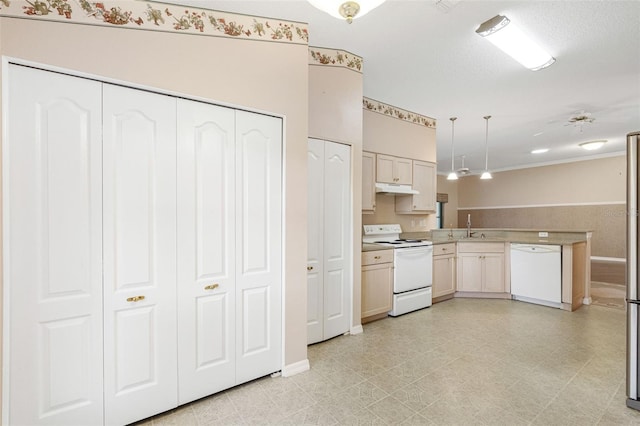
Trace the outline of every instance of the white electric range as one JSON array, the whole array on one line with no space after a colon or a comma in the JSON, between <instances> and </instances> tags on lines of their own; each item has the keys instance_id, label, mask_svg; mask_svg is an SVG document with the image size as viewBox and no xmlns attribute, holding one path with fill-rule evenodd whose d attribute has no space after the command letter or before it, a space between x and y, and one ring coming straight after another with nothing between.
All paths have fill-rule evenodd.
<instances>
[{"instance_id":1,"label":"white electric range","mask_svg":"<svg viewBox=\"0 0 640 426\"><path fill-rule=\"evenodd\" d=\"M416 239L400 239L402 231L400 224L382 224L380 225L364 225L363 242L377 244L394 249L394 262L393 309L389 312L389 316L396 316L431 306L432 302L432 272L433 248L432 241Z\"/></svg>"}]
</instances>

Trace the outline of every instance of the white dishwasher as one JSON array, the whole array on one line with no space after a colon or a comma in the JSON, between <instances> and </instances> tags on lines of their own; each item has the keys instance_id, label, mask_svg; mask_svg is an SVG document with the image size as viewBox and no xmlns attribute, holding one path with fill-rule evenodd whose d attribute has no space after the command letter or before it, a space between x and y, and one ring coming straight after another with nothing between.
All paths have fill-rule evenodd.
<instances>
[{"instance_id":1,"label":"white dishwasher","mask_svg":"<svg viewBox=\"0 0 640 426\"><path fill-rule=\"evenodd\" d=\"M525 244L511 243L511 292L513 299L554 307L561 308L562 281L561 276L561 245Z\"/></svg>"}]
</instances>

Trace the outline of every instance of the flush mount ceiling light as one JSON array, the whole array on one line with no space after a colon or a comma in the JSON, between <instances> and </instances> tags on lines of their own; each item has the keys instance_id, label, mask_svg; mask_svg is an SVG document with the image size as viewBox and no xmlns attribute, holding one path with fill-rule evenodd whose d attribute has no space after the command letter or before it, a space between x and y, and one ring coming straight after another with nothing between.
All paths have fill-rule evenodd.
<instances>
[{"instance_id":1,"label":"flush mount ceiling light","mask_svg":"<svg viewBox=\"0 0 640 426\"><path fill-rule=\"evenodd\" d=\"M352 23L352 20L363 16L370 11L382 4L386 0L363 0L355 1L333 0L307 0L310 4L336 18L341 19L345 19L348 23Z\"/></svg>"},{"instance_id":2,"label":"flush mount ceiling light","mask_svg":"<svg viewBox=\"0 0 640 426\"><path fill-rule=\"evenodd\" d=\"M542 69L554 63L555 59L534 42L523 32L505 16L497 15L479 26L476 33L488 40L524 66L534 71Z\"/></svg>"},{"instance_id":3,"label":"flush mount ceiling light","mask_svg":"<svg viewBox=\"0 0 640 426\"><path fill-rule=\"evenodd\" d=\"M458 117L452 117L450 118L452 125L451 147L451 171L448 176L446 180L457 180L458 178L457 174L454 169L454 123L457 118Z\"/></svg>"},{"instance_id":4,"label":"flush mount ceiling light","mask_svg":"<svg viewBox=\"0 0 640 426\"><path fill-rule=\"evenodd\" d=\"M484 116L483 118L485 119L486 123L486 127L485 148L485 169L480 178L481 179L492 179L492 176L488 169L488 122L491 117L490 115L488 116Z\"/></svg>"},{"instance_id":5,"label":"flush mount ceiling light","mask_svg":"<svg viewBox=\"0 0 640 426\"><path fill-rule=\"evenodd\" d=\"M538 148L540 149L535 149L531 151L531 154L542 154L547 152L550 150L547 148Z\"/></svg>"},{"instance_id":6,"label":"flush mount ceiling light","mask_svg":"<svg viewBox=\"0 0 640 426\"><path fill-rule=\"evenodd\" d=\"M579 146L586 150L596 150L602 147L607 141L605 140L597 140L593 141L586 142L579 144Z\"/></svg>"}]
</instances>

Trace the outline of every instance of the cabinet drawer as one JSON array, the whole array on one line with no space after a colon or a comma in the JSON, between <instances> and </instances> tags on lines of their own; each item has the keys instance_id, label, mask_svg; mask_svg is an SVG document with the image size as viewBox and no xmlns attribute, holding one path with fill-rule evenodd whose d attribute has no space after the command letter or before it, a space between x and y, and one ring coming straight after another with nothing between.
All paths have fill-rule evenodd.
<instances>
[{"instance_id":1,"label":"cabinet drawer","mask_svg":"<svg viewBox=\"0 0 640 426\"><path fill-rule=\"evenodd\" d=\"M458 242L458 252L461 253L505 253L505 243L477 242Z\"/></svg>"},{"instance_id":2,"label":"cabinet drawer","mask_svg":"<svg viewBox=\"0 0 640 426\"><path fill-rule=\"evenodd\" d=\"M384 250L364 252L362 254L362 266L368 265L372 265L382 263L389 263L393 262L393 250L392 249L388 250Z\"/></svg>"},{"instance_id":3,"label":"cabinet drawer","mask_svg":"<svg viewBox=\"0 0 640 426\"><path fill-rule=\"evenodd\" d=\"M454 243L445 243L447 244L442 244L434 245L433 248L433 255L436 256L443 255L454 254L456 249L456 244Z\"/></svg>"}]
</instances>

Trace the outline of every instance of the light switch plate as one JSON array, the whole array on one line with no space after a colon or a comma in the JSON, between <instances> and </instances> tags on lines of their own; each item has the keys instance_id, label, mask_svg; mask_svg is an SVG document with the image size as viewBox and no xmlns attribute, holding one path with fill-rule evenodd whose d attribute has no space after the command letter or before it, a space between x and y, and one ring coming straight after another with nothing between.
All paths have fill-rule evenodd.
<instances>
[{"instance_id":1,"label":"light switch plate","mask_svg":"<svg viewBox=\"0 0 640 426\"><path fill-rule=\"evenodd\" d=\"M548 237L548 232L539 232L538 235L540 237Z\"/></svg>"}]
</instances>

